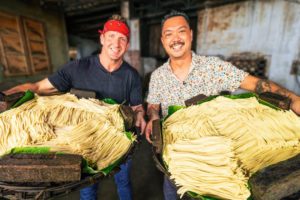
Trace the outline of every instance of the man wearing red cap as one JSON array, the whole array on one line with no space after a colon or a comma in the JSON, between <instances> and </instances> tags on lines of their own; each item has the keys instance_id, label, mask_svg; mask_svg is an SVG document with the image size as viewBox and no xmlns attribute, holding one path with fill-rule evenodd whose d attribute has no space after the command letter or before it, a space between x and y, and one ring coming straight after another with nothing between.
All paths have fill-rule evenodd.
<instances>
[{"instance_id":1,"label":"man wearing red cap","mask_svg":"<svg viewBox=\"0 0 300 200\"><path fill-rule=\"evenodd\" d=\"M118 15L115 15L105 23L103 30L99 31L100 35L100 42L102 46L101 54L70 62L65 65L55 73L44 79L35 83L28 83L17 86L4 92L6 95L21 91L30 90L39 94L47 94L58 91L67 92L72 88L84 90L94 91L98 99L110 98L116 100L117 103L130 105L136 113L136 126L141 128L142 134L145 128L144 113L142 102L141 80L136 70L122 59L129 46L130 32L125 20ZM115 179L118 189L119 198L122 200L128 200L132 199L131 194L131 187L129 175L129 171L131 164L131 159L124 164L122 164L120 172L115 175ZM81 199L97 199L97 185L85 188L80 193Z\"/></svg>"}]
</instances>

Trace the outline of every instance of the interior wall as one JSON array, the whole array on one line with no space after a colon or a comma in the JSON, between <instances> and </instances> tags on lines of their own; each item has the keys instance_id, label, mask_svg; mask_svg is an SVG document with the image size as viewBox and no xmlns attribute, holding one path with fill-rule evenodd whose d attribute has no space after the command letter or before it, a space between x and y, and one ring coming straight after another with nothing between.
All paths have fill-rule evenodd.
<instances>
[{"instance_id":1,"label":"interior wall","mask_svg":"<svg viewBox=\"0 0 300 200\"><path fill-rule=\"evenodd\" d=\"M295 80L296 76L290 73L293 61L300 59L300 3L293 1L279 1L275 0L263 1L256 0L243 2L202 10L198 12L197 53L204 55L221 55L228 57L235 53L248 52L259 53L265 55L268 61L267 77L281 85L299 94L300 94L300 87Z\"/></svg>"},{"instance_id":2,"label":"interior wall","mask_svg":"<svg viewBox=\"0 0 300 200\"><path fill-rule=\"evenodd\" d=\"M77 36L69 36L69 42L70 46L75 47L77 50L77 59L79 59L93 55L95 55L99 53L101 48L100 42L98 43L97 43L93 41L88 39L84 39Z\"/></svg>"},{"instance_id":3,"label":"interior wall","mask_svg":"<svg viewBox=\"0 0 300 200\"><path fill-rule=\"evenodd\" d=\"M12 0L7 1L0 1L0 11L20 16L24 16L29 18L38 20L44 23L45 27L45 33L47 40L48 50L50 58L52 72L56 71L58 68L68 61L68 44L67 35L63 13L58 11L42 9L39 4L39 1L28 1ZM8 77L10 78L4 77L2 72L0 72L0 89L3 90L3 88L9 87L14 84L19 83L30 81L34 81L39 80L47 76L47 74L41 74L33 76L28 76Z\"/></svg>"}]
</instances>

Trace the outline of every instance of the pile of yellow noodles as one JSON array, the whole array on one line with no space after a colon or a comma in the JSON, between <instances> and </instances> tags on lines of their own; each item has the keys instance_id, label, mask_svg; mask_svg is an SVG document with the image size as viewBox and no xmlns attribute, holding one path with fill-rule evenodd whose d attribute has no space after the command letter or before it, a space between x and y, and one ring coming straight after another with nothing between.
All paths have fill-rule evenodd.
<instances>
[{"instance_id":1,"label":"pile of yellow noodles","mask_svg":"<svg viewBox=\"0 0 300 200\"><path fill-rule=\"evenodd\" d=\"M287 159L299 154L300 150L300 118L291 111L276 110L258 103L257 99L253 97L246 99L231 99L219 96L215 99L205 103L179 110L168 118L163 125L164 146L163 153L163 157L168 166L172 177L180 188L177 192L182 195L187 191L192 191L202 195L210 196L225 199L247 199L250 194L247 188L247 182L250 176L257 171L263 168Z\"/></svg>"},{"instance_id":2,"label":"pile of yellow noodles","mask_svg":"<svg viewBox=\"0 0 300 200\"><path fill-rule=\"evenodd\" d=\"M110 105L95 99L79 99L75 96L71 94L63 94L65 95L45 96L37 96L32 100L14 109L12 109L0 114L0 155L4 154L14 147L37 146L46 146L51 147L51 151L62 151L68 153L80 154L88 161L90 165L95 166L99 169L105 168L123 156L128 150L133 141L126 137L123 119L119 112L119 105Z\"/></svg>"}]
</instances>

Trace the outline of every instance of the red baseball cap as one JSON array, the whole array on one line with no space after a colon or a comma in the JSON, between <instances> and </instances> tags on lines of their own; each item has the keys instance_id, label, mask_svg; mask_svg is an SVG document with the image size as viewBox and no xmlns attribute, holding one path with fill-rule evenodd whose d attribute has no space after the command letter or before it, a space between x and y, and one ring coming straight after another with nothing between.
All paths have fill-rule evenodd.
<instances>
[{"instance_id":1,"label":"red baseball cap","mask_svg":"<svg viewBox=\"0 0 300 200\"><path fill-rule=\"evenodd\" d=\"M129 41L130 35L130 31L128 27L124 22L117 20L108 20L104 25L103 30L98 30L99 33L102 34L106 33L108 31L115 31L120 33L126 36Z\"/></svg>"}]
</instances>

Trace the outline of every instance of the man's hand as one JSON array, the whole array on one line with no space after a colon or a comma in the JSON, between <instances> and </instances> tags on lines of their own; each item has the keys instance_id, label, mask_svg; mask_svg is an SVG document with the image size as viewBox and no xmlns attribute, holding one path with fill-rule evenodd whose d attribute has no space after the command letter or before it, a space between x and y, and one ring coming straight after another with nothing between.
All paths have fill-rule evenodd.
<instances>
[{"instance_id":1,"label":"man's hand","mask_svg":"<svg viewBox=\"0 0 300 200\"><path fill-rule=\"evenodd\" d=\"M299 98L292 100L290 107L296 114L300 116L300 96Z\"/></svg>"},{"instance_id":2,"label":"man's hand","mask_svg":"<svg viewBox=\"0 0 300 200\"><path fill-rule=\"evenodd\" d=\"M146 126L145 133L146 139L149 143L153 143L152 142L150 137L152 133L152 129L153 127L152 122L157 119L160 119L159 114L160 105L158 104L148 104L147 111L147 113L149 120Z\"/></svg>"},{"instance_id":3,"label":"man's hand","mask_svg":"<svg viewBox=\"0 0 300 200\"><path fill-rule=\"evenodd\" d=\"M8 106L7 102L1 101L0 102L0 113L5 112L3 111L7 110Z\"/></svg>"},{"instance_id":4,"label":"man's hand","mask_svg":"<svg viewBox=\"0 0 300 200\"><path fill-rule=\"evenodd\" d=\"M144 117L144 114L140 112L139 111L136 115L136 121L135 126L140 128L141 130L141 134L143 134L145 130L146 124Z\"/></svg>"},{"instance_id":5,"label":"man's hand","mask_svg":"<svg viewBox=\"0 0 300 200\"><path fill-rule=\"evenodd\" d=\"M150 139L152 132L152 126L153 128L152 124L153 120L149 120L146 126L145 133L146 140L150 143L152 143L151 138Z\"/></svg>"},{"instance_id":6,"label":"man's hand","mask_svg":"<svg viewBox=\"0 0 300 200\"><path fill-rule=\"evenodd\" d=\"M8 107L8 105L6 101L5 102L5 97L6 95L2 92L0 92L0 113L4 112Z\"/></svg>"},{"instance_id":7,"label":"man's hand","mask_svg":"<svg viewBox=\"0 0 300 200\"><path fill-rule=\"evenodd\" d=\"M144 108L143 108L142 104L135 106L131 106L131 107L135 114L136 119L135 126L140 128L141 130L141 134L143 134L145 129L146 123L144 118L145 114Z\"/></svg>"}]
</instances>

